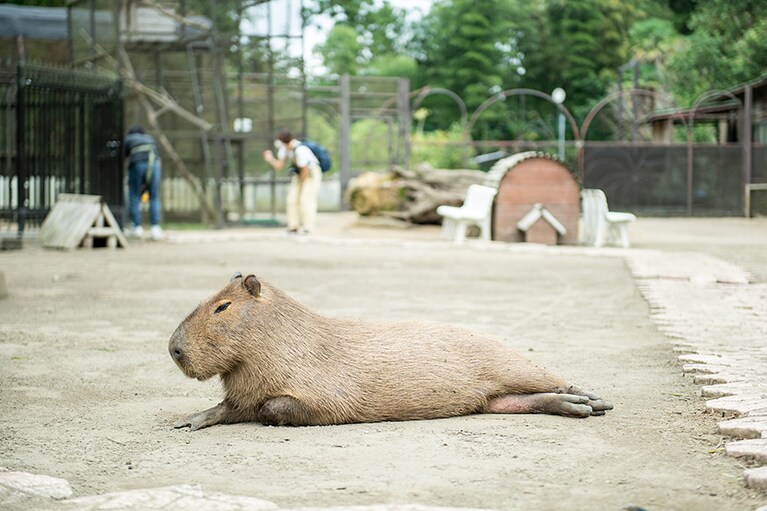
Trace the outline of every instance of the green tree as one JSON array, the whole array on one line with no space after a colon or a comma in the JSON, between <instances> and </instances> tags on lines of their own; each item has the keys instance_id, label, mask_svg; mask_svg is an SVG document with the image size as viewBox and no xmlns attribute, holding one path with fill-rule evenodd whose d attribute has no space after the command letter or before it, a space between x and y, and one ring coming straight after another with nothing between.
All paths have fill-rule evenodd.
<instances>
[{"instance_id":1,"label":"green tree","mask_svg":"<svg viewBox=\"0 0 767 511\"><path fill-rule=\"evenodd\" d=\"M413 84L417 80L419 71L417 62L413 57L406 55L401 55L386 54L376 57L374 56L364 71L365 74L372 76L380 76L401 77L408 78Z\"/></svg>"},{"instance_id":2,"label":"green tree","mask_svg":"<svg viewBox=\"0 0 767 511\"><path fill-rule=\"evenodd\" d=\"M666 58L674 51L674 46L678 43L679 34L675 29L672 21L667 19L652 18L634 23L629 32L630 53L635 60L653 64L660 67L664 67Z\"/></svg>"},{"instance_id":3,"label":"green tree","mask_svg":"<svg viewBox=\"0 0 767 511\"><path fill-rule=\"evenodd\" d=\"M359 41L359 36L356 30L352 27L346 24L336 24L330 32L325 42L315 48L316 53L322 56L324 65L331 72L339 75L344 74L356 74L359 66L361 55L362 46Z\"/></svg>"},{"instance_id":4,"label":"green tree","mask_svg":"<svg viewBox=\"0 0 767 511\"><path fill-rule=\"evenodd\" d=\"M550 92L556 87L563 87L567 93L566 106L578 117L583 118L596 102L603 98L615 84L618 68L630 60L631 50L629 34L634 24L647 18L647 12L666 13L670 16L668 8L654 0L642 0L635 2L624 2L617 0L540 0L527 15L519 45L521 52L524 56L523 65L525 72L522 82L525 87Z\"/></svg>"},{"instance_id":5,"label":"green tree","mask_svg":"<svg viewBox=\"0 0 767 511\"><path fill-rule=\"evenodd\" d=\"M334 19L336 25L345 25L354 29L358 36L359 49L358 62L363 67L374 58L386 55L397 55L406 51L406 47L409 41L405 12L392 6L387 0L380 2L372 0L317 0L315 8L307 10L308 15L325 14Z\"/></svg>"},{"instance_id":6,"label":"green tree","mask_svg":"<svg viewBox=\"0 0 767 511\"><path fill-rule=\"evenodd\" d=\"M245 11L243 5L247 3L245 0L217 0L215 4L207 0L186 0L183 4L185 10L184 14L188 16L204 16L208 18L212 21L216 31L221 35L226 38L239 32L239 25L245 15Z\"/></svg>"},{"instance_id":7,"label":"green tree","mask_svg":"<svg viewBox=\"0 0 767 511\"><path fill-rule=\"evenodd\" d=\"M550 0L547 6L546 21L549 25L550 37L559 43L546 45L546 50L555 52L548 57L548 62L558 62L552 77L559 83L549 83L549 87L560 86L566 89L569 108L581 117L600 99L607 93L616 76L617 68L628 61L628 33L633 20L643 15L641 10L626 3L609 0L583 0L576 2L561 0Z\"/></svg>"},{"instance_id":8,"label":"green tree","mask_svg":"<svg viewBox=\"0 0 767 511\"><path fill-rule=\"evenodd\" d=\"M681 103L690 103L706 90L728 88L738 83L758 77L765 72L765 48L767 44L767 22L765 18L763 0L709 0L699 3L689 22L693 32L683 40L683 48L669 59L669 68L673 75L674 91Z\"/></svg>"},{"instance_id":9,"label":"green tree","mask_svg":"<svg viewBox=\"0 0 767 511\"><path fill-rule=\"evenodd\" d=\"M666 7L669 13L668 17L672 22L675 30L682 35L689 35L692 30L690 26L692 15L699 0L666 0L665 5L658 5L657 8L662 8Z\"/></svg>"},{"instance_id":10,"label":"green tree","mask_svg":"<svg viewBox=\"0 0 767 511\"><path fill-rule=\"evenodd\" d=\"M517 3L506 0L486 0L480 3L469 0L445 0L436 4L422 22L418 36L417 47L422 82L449 89L461 96L470 110L475 109L493 94L502 90L506 81L505 77L510 73L516 74L516 69L512 69L520 60L515 38L514 9ZM435 109L426 124L445 129L458 120L457 112L453 109Z\"/></svg>"},{"instance_id":11,"label":"green tree","mask_svg":"<svg viewBox=\"0 0 767 511\"><path fill-rule=\"evenodd\" d=\"M640 65L640 87L655 90L668 95L671 91L671 84L667 66L667 61L680 45L681 37L675 28L672 19L651 18L633 24L629 33L629 57Z\"/></svg>"},{"instance_id":12,"label":"green tree","mask_svg":"<svg viewBox=\"0 0 767 511\"><path fill-rule=\"evenodd\" d=\"M763 17L757 21L743 33L743 36L735 43L734 48L735 59L734 63L736 76L746 80L756 77L767 71L767 17Z\"/></svg>"}]
</instances>

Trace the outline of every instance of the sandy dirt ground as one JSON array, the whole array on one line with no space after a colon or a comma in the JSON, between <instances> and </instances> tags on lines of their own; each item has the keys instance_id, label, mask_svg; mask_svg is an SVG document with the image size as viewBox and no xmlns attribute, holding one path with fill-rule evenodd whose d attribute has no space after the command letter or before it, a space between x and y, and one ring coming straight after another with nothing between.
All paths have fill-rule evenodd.
<instances>
[{"instance_id":1,"label":"sandy dirt ground","mask_svg":"<svg viewBox=\"0 0 767 511\"><path fill-rule=\"evenodd\" d=\"M184 241L135 244L125 250L46 251L32 240L20 251L0 252L0 265L10 296L0 302L0 466L68 479L78 496L122 490L192 483L213 491L264 498L284 507L395 503L516 510L582 509L617 510L631 504L650 510L753 509L767 502L765 494L743 487L743 462L724 455L715 417L705 413L699 387L683 374L667 339L657 329L622 257L583 254L512 253L440 244L435 228L405 231L346 228L343 224L327 238L297 240L277 237L187 236ZM417 318L449 322L494 334L539 364L610 400L616 408L605 416L582 420L540 415L483 415L439 420L298 428L268 427L253 423L219 426L194 432L171 428L176 419L216 404L222 395L219 382L187 380L168 357L167 340L178 324L198 303L224 285L235 271L254 273L320 312L331 316L391 320ZM742 218L724 226L714 223L706 250L749 267L761 280L767 278L765 222L746 224ZM686 226L653 219L631 231L636 247L704 249ZM729 240L734 226L744 226L740 243ZM405 241L377 242L381 236Z\"/></svg>"}]
</instances>

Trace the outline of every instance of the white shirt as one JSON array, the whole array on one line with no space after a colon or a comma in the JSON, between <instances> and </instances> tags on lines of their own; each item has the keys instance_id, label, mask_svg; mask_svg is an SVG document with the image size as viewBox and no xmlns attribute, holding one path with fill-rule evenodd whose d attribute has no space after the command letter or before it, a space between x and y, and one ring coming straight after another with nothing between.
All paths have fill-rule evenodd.
<instances>
[{"instance_id":1,"label":"white shirt","mask_svg":"<svg viewBox=\"0 0 767 511\"><path fill-rule=\"evenodd\" d=\"M294 158L297 168L310 167L319 167L319 162L313 152L308 147L303 145L298 145L294 150Z\"/></svg>"},{"instance_id":2,"label":"white shirt","mask_svg":"<svg viewBox=\"0 0 767 511\"><path fill-rule=\"evenodd\" d=\"M295 149L292 152L292 156L285 145L281 145L278 151L277 159L284 160L291 156L298 168L313 166L319 167L319 161L311 150L307 146L301 145L300 141L294 140Z\"/></svg>"}]
</instances>

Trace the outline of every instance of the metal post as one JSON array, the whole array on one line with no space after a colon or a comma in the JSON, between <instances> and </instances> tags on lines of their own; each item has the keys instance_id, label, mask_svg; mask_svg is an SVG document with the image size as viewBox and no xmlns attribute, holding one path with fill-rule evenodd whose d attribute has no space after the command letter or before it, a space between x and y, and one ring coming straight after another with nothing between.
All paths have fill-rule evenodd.
<instances>
[{"instance_id":1,"label":"metal post","mask_svg":"<svg viewBox=\"0 0 767 511\"><path fill-rule=\"evenodd\" d=\"M340 77L340 124L338 141L339 165L339 172L341 183L341 199L342 209L345 207L343 202L348 184L351 177L350 146L351 146L350 136L351 120L351 90L350 77L347 73Z\"/></svg>"},{"instance_id":2,"label":"metal post","mask_svg":"<svg viewBox=\"0 0 767 511\"><path fill-rule=\"evenodd\" d=\"M245 152L244 154L245 139L241 138L237 147L237 155L239 188L240 192L239 203L239 221L243 222L246 211L246 202L245 197L246 193L245 178ZM245 112L244 97L243 57L242 38L238 36L237 49L237 117L244 123ZM242 23L243 13L241 5L237 17ZM241 133L245 133L243 125Z\"/></svg>"},{"instance_id":3,"label":"metal post","mask_svg":"<svg viewBox=\"0 0 767 511\"><path fill-rule=\"evenodd\" d=\"M26 213L26 199L25 186L27 178L26 135L25 114L26 116L26 78L24 75L24 66L20 62L17 67L18 85L16 110L17 120L17 147L16 151L17 165L17 217L18 229L17 233L19 238L23 237L25 227Z\"/></svg>"},{"instance_id":4,"label":"metal post","mask_svg":"<svg viewBox=\"0 0 767 511\"><path fill-rule=\"evenodd\" d=\"M218 129L215 136L215 166L215 194L214 198L216 211L215 212L215 224L216 228L222 228L224 223L223 214L222 188L223 172L223 146L223 136Z\"/></svg>"},{"instance_id":5,"label":"metal post","mask_svg":"<svg viewBox=\"0 0 767 511\"><path fill-rule=\"evenodd\" d=\"M398 97L397 101L398 111L398 147L401 148L402 154L398 154L398 162L403 168L408 169L410 165L410 122L411 120L409 98L409 79L405 78L398 79Z\"/></svg>"},{"instance_id":6,"label":"metal post","mask_svg":"<svg viewBox=\"0 0 767 511\"><path fill-rule=\"evenodd\" d=\"M560 110L558 117L558 139L559 143L558 148L558 156L561 161L564 161L565 155L565 118L564 114Z\"/></svg>"},{"instance_id":7,"label":"metal post","mask_svg":"<svg viewBox=\"0 0 767 511\"><path fill-rule=\"evenodd\" d=\"M564 151L565 129L565 120L563 107L562 105L566 97L566 93L562 88L558 87L551 92L551 99L557 107L558 113L558 156L559 160L564 161Z\"/></svg>"},{"instance_id":8,"label":"metal post","mask_svg":"<svg viewBox=\"0 0 767 511\"><path fill-rule=\"evenodd\" d=\"M638 62L632 61L633 80L632 101L632 142L636 142L638 138L638 133L639 125L638 127L639 109L639 99L636 93L639 87L639 71Z\"/></svg>"},{"instance_id":9,"label":"metal post","mask_svg":"<svg viewBox=\"0 0 767 511\"><path fill-rule=\"evenodd\" d=\"M96 24L95 15L96 13L95 0L90 0L89 7L89 30L90 42L88 43L89 49L90 62L92 63L97 53L96 49L96 45L98 40L98 35L96 32Z\"/></svg>"},{"instance_id":10,"label":"metal post","mask_svg":"<svg viewBox=\"0 0 767 511\"><path fill-rule=\"evenodd\" d=\"M693 168L694 164L693 149L693 138L692 140L693 133L692 126L688 123L687 128L687 155L686 192L686 207L688 216L692 216L693 200L692 201L693 191ZM690 123L694 122L694 117L690 116Z\"/></svg>"},{"instance_id":11,"label":"metal post","mask_svg":"<svg viewBox=\"0 0 767 511\"><path fill-rule=\"evenodd\" d=\"M308 105L309 101L307 87L306 65L305 61L306 45L304 35L308 24L307 15L303 0L300 0L300 7L301 22L300 43L301 49L300 56L301 83L302 93L302 123L301 132L304 137L308 137Z\"/></svg>"},{"instance_id":12,"label":"metal post","mask_svg":"<svg viewBox=\"0 0 767 511\"><path fill-rule=\"evenodd\" d=\"M744 89L744 102L742 122L742 130L743 158L743 184L744 188L751 183L752 175L752 154L753 142L752 138L753 106L753 90L751 85L746 85ZM750 217L750 211L745 211L745 216ZM744 209L748 205L744 204ZM750 204L748 206L750 209Z\"/></svg>"},{"instance_id":13,"label":"metal post","mask_svg":"<svg viewBox=\"0 0 767 511\"><path fill-rule=\"evenodd\" d=\"M66 8L67 10L67 49L68 63L71 67L75 59L74 53L73 38L72 12L73 8L73 4L70 3ZM119 28L119 18L117 21Z\"/></svg>"},{"instance_id":14,"label":"metal post","mask_svg":"<svg viewBox=\"0 0 767 511\"><path fill-rule=\"evenodd\" d=\"M272 45L272 2L266 2L266 14L267 30L266 41L268 60L267 95L267 106L268 110L267 127L269 135L268 139L270 144L273 142L275 133L275 119L274 115L275 105L275 57ZM276 194L277 178L275 170L270 167L270 179L269 183L270 189L270 212L272 219L275 219L277 214L276 207Z\"/></svg>"},{"instance_id":15,"label":"metal post","mask_svg":"<svg viewBox=\"0 0 767 511\"><path fill-rule=\"evenodd\" d=\"M616 138L618 141L622 141L623 134L624 114L623 87L623 66L618 67L618 92L619 92L617 104L617 129Z\"/></svg>"}]
</instances>

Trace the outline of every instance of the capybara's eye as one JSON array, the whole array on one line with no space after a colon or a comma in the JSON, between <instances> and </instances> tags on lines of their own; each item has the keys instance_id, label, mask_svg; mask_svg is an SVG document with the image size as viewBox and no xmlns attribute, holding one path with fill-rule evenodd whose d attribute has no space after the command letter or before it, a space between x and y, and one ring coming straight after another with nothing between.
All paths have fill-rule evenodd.
<instances>
[{"instance_id":1,"label":"capybara's eye","mask_svg":"<svg viewBox=\"0 0 767 511\"><path fill-rule=\"evenodd\" d=\"M214 313L217 314L227 309L231 302L227 302L220 305L216 308Z\"/></svg>"}]
</instances>

